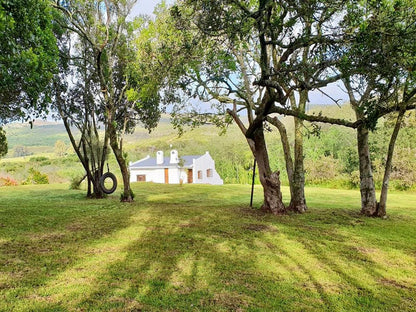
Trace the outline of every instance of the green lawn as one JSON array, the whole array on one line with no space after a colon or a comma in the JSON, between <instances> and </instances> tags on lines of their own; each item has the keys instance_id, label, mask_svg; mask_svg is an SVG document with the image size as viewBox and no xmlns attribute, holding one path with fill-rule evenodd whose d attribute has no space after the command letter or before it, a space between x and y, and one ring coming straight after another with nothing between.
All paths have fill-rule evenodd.
<instances>
[{"instance_id":1,"label":"green lawn","mask_svg":"<svg viewBox=\"0 0 416 312\"><path fill-rule=\"evenodd\" d=\"M83 191L69 191L67 185L25 186L0 188L0 311L416 311L416 193L392 193L389 198L389 219L383 220L359 216L359 192L308 187L309 212L303 215L279 216L265 215L248 207L250 187L239 185L218 186L134 184L136 202L132 204L119 203L117 194L104 200L85 200ZM261 201L261 190L257 187L255 201L258 206Z\"/></svg>"}]
</instances>

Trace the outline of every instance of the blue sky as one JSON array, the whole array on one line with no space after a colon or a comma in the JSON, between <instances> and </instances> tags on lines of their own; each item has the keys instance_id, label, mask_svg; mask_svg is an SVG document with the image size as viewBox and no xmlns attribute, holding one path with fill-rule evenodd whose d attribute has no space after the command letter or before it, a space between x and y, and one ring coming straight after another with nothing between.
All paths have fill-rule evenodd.
<instances>
[{"instance_id":1,"label":"blue sky","mask_svg":"<svg viewBox=\"0 0 416 312\"><path fill-rule=\"evenodd\" d=\"M140 14L146 14L151 15L153 12L155 5L161 2L161 0L138 0L136 4L133 9L132 14L134 16ZM168 0L167 3L171 3L174 1Z\"/></svg>"}]
</instances>

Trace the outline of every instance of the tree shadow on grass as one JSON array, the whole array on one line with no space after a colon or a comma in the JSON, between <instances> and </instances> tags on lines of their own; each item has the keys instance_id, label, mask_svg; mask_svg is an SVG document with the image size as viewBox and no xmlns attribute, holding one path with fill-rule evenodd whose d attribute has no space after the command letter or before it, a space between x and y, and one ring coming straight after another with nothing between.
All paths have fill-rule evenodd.
<instances>
[{"instance_id":1,"label":"tree shadow on grass","mask_svg":"<svg viewBox=\"0 0 416 312\"><path fill-rule=\"evenodd\" d=\"M90 200L78 192L70 192L58 189L50 191L51 195L42 190L29 194L33 201L29 202L26 197L18 198L4 209L8 215L0 232L0 269L0 298L1 296L0 310L14 310L15 305L22 299L33 297L33 290L54 280L61 274L85 257L85 250L95 242L128 226L133 222L129 218L138 208L117 205L114 200ZM44 301L41 297L40 301Z\"/></svg>"},{"instance_id":2,"label":"tree shadow on grass","mask_svg":"<svg viewBox=\"0 0 416 312\"><path fill-rule=\"evenodd\" d=\"M167 187L163 200L159 201L156 196L147 201L143 211L138 211L135 207L117 212L118 208L106 207L102 213L83 219L81 228L73 228L81 237L70 237L77 242L71 247L63 246L66 254L73 251L75 255L67 265L56 268L47 279L40 275L40 284L50 284L46 291L42 285L32 292L38 297L28 299L29 304L35 302L39 311L57 310L170 311L200 310L205 311L291 311L346 310L354 311L363 307L367 310L387 310L398 307L401 301L388 302L380 296L382 286L374 285L384 267L352 246L348 236L349 231L339 232L340 228L372 227L366 222L362 223L359 216L342 210L334 214L327 210L315 210L312 214L275 217L221 201L221 194L214 193L202 195L198 188L191 196L184 194L169 194ZM98 218L98 230L91 233L83 227ZM370 282L362 281L358 273L368 274ZM362 244L366 244L366 238L362 237ZM110 260L100 257L100 252ZM403 289L405 295L412 291ZM92 254L80 254L86 250ZM60 285L70 283L67 288ZM112 214L111 221L105 221ZM67 221L66 226L74 225ZM68 292L62 295L62 289Z\"/></svg>"},{"instance_id":3,"label":"tree shadow on grass","mask_svg":"<svg viewBox=\"0 0 416 312\"><path fill-rule=\"evenodd\" d=\"M212 221L210 212L199 210L191 211L187 208L181 208L186 216L178 222L178 207L152 207L153 221L142 235L126 247L127 254L123 261L112 263L101 277L96 290L77 307L86 308L95 306L101 309L157 311L164 310L174 311L191 310L217 311L256 310L306 311L321 310L354 310L359 305L374 310L382 307L386 302L377 295L377 290L373 290L348 270L348 262L353 263L374 278L378 278L381 267L368 258L348 256L341 258L342 266L333 257L340 257L347 246L348 238L340 234L334 229L318 234L313 232L321 230L318 226L299 228L293 220L297 216L280 219L233 207L224 207L221 213L213 208L218 217ZM330 256L326 255L326 244L340 244ZM325 274L329 282L320 280L320 273ZM368 296L375 297L375 300L359 300ZM309 266L311 258L318 266ZM297 256L293 251L299 251L306 254ZM274 240L284 243L278 246Z\"/></svg>"}]
</instances>

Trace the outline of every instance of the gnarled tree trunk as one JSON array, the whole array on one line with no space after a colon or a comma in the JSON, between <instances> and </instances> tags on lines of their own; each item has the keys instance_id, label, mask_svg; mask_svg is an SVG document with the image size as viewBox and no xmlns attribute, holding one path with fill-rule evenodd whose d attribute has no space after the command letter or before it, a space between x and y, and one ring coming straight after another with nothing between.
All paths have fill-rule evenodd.
<instances>
[{"instance_id":1,"label":"gnarled tree trunk","mask_svg":"<svg viewBox=\"0 0 416 312\"><path fill-rule=\"evenodd\" d=\"M231 115L242 132L246 137L247 142L256 160L259 174L259 178L263 188L264 200L263 204L261 208L263 210L277 215L286 213L286 208L282 200L282 197L280 181L280 172L272 172L270 165L264 134L265 133L261 122L254 131L252 138L247 138L247 130L238 116L234 106L234 110L226 110Z\"/></svg>"},{"instance_id":2,"label":"gnarled tree trunk","mask_svg":"<svg viewBox=\"0 0 416 312\"><path fill-rule=\"evenodd\" d=\"M122 140L119 145L117 134L117 131L112 122L108 122L108 130L110 142L110 145L112 149L120 169L122 175L123 183L123 192L121 197L121 201L126 202L133 202L132 192L130 186L130 176L126 160L123 156Z\"/></svg>"},{"instance_id":3,"label":"gnarled tree trunk","mask_svg":"<svg viewBox=\"0 0 416 312\"><path fill-rule=\"evenodd\" d=\"M264 197L264 201L261 209L264 211L270 212L276 215L286 213L286 209L283 203L282 199L282 195L280 185L280 172L272 172L270 166L269 159L263 130L264 129L260 128L254 131L254 135L252 140L252 144L249 143L252 149L254 155L256 159L259 172L259 178L263 188Z\"/></svg>"},{"instance_id":4,"label":"gnarled tree trunk","mask_svg":"<svg viewBox=\"0 0 416 312\"><path fill-rule=\"evenodd\" d=\"M288 178L291 198L293 198L294 195L293 184L294 167L292 158L291 154L290 145L286 129L283 123L276 117L272 118L268 117L268 121L278 129L280 136L283 149L284 157L285 158L286 170Z\"/></svg>"}]
</instances>

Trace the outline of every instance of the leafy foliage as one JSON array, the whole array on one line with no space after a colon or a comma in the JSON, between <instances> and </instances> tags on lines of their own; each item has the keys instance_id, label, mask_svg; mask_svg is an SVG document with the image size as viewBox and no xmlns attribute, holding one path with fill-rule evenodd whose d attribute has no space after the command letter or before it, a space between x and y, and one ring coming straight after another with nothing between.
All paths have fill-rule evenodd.
<instances>
[{"instance_id":1,"label":"leafy foliage","mask_svg":"<svg viewBox=\"0 0 416 312\"><path fill-rule=\"evenodd\" d=\"M0 186L17 186L18 184L18 182L12 178L10 177L0 177Z\"/></svg>"},{"instance_id":2,"label":"leafy foliage","mask_svg":"<svg viewBox=\"0 0 416 312\"><path fill-rule=\"evenodd\" d=\"M22 183L23 185L34 184L49 184L49 180L47 175L45 174L43 174L39 171L33 168L30 168L29 170L29 174L28 178L24 181Z\"/></svg>"},{"instance_id":3,"label":"leafy foliage","mask_svg":"<svg viewBox=\"0 0 416 312\"><path fill-rule=\"evenodd\" d=\"M8 151L8 147L6 133L2 127L0 127L0 158L6 155Z\"/></svg>"},{"instance_id":4,"label":"leafy foliage","mask_svg":"<svg viewBox=\"0 0 416 312\"><path fill-rule=\"evenodd\" d=\"M52 13L47 0L0 0L0 106L0 122L7 120L24 117L28 112L39 115L50 101L50 95L48 87L57 68L56 64L58 51L54 34L54 25L52 21Z\"/></svg>"}]
</instances>

